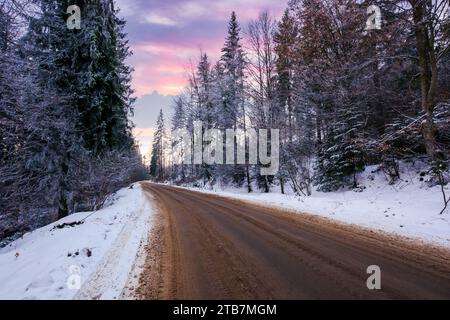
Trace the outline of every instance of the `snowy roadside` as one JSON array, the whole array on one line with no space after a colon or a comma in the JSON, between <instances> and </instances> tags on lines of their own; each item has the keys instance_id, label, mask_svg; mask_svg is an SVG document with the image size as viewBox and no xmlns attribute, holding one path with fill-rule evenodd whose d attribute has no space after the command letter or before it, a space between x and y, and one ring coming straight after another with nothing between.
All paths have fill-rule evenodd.
<instances>
[{"instance_id":1,"label":"snowy roadside","mask_svg":"<svg viewBox=\"0 0 450 320\"><path fill-rule=\"evenodd\" d=\"M140 185L137 183L128 188L121 189L110 198L105 208L96 212L77 213L27 234L0 250L0 299L110 299L127 298L127 287L133 286L137 276L139 259L151 229L154 210L151 203L143 192ZM85 219L83 224L65 227L60 230L54 226L79 221Z\"/></svg>"},{"instance_id":2,"label":"snowy roadside","mask_svg":"<svg viewBox=\"0 0 450 320\"><path fill-rule=\"evenodd\" d=\"M359 182L366 187L362 192L346 191L327 193L314 191L311 197L296 197L292 193L285 195L281 194L275 190L271 193L267 194L256 192L248 194L245 189L227 188L200 189L190 187L186 189L254 202L266 205L280 207L295 211L301 214L312 214L346 223L353 224L372 229L397 234L401 236L442 246L450 247L450 206L442 215L438 215L443 207L442 193L439 186L429 188L420 176L419 169L401 164L401 180L393 185L389 185L383 173L373 173L378 166L370 166L360 175ZM447 197L450 193L450 187L445 186Z\"/></svg>"}]
</instances>

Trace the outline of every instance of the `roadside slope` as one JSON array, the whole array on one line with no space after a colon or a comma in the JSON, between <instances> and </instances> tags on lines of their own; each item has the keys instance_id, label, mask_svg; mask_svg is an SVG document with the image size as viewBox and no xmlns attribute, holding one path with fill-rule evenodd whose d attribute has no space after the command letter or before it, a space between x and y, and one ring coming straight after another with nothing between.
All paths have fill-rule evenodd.
<instances>
[{"instance_id":1,"label":"roadside slope","mask_svg":"<svg viewBox=\"0 0 450 320\"><path fill-rule=\"evenodd\" d=\"M0 299L113 299L124 298L123 290L132 283L130 276L135 268L135 261L147 239L152 222L153 207L142 191L140 184L137 183L119 191L110 198L105 208L95 212L76 213L61 220L27 234L0 250ZM60 224L85 221L81 224L62 228L54 228Z\"/></svg>"}]
</instances>

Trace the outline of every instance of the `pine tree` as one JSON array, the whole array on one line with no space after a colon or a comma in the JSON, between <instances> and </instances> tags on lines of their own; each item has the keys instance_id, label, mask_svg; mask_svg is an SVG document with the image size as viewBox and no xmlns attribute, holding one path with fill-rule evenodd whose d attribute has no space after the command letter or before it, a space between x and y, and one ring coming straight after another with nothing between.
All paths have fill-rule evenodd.
<instances>
[{"instance_id":1,"label":"pine tree","mask_svg":"<svg viewBox=\"0 0 450 320\"><path fill-rule=\"evenodd\" d=\"M182 142L184 137L179 137L175 140L174 135L175 130L185 129L187 128L186 121L186 117L185 102L181 96L178 96L174 101L174 112L171 120L172 126L171 128L172 132L172 136L170 148L171 148L172 159L171 180L177 182L182 182L186 180L186 175L185 164L181 163L184 156L184 151L180 145ZM178 151L176 154L176 149Z\"/></svg>"},{"instance_id":2,"label":"pine tree","mask_svg":"<svg viewBox=\"0 0 450 320\"><path fill-rule=\"evenodd\" d=\"M241 45L240 28L235 12L232 12L231 18L228 25L228 34L222 52L222 56L220 60L220 65L217 69L220 78L221 90L221 101L218 113L219 117L218 121L219 127L223 129L242 128L244 119L245 101L244 83L245 55ZM240 165L236 165L230 170L223 166L220 174L223 180L227 180L231 176L235 184L240 185L244 182L245 174L245 168Z\"/></svg>"},{"instance_id":3,"label":"pine tree","mask_svg":"<svg viewBox=\"0 0 450 320\"><path fill-rule=\"evenodd\" d=\"M6 237L17 235L49 223L76 211L98 209L104 201L106 195L134 181L144 179L141 160L133 141L127 116L131 110L130 70L123 62L129 53L123 30L123 21L117 19L112 0L104 0L96 2L86 1L32 0L33 5L24 5L25 1L6 2L0 5L0 240ZM75 3L82 8L82 30L68 30L66 23L68 6ZM28 29L23 28L28 21Z\"/></svg>"},{"instance_id":4,"label":"pine tree","mask_svg":"<svg viewBox=\"0 0 450 320\"><path fill-rule=\"evenodd\" d=\"M163 181L165 178L165 171L164 173L165 167L164 157L165 139L165 131L164 116L161 108L158 118L157 123L157 129L154 135L152 149L151 161L150 166L150 175L157 181Z\"/></svg>"},{"instance_id":5,"label":"pine tree","mask_svg":"<svg viewBox=\"0 0 450 320\"><path fill-rule=\"evenodd\" d=\"M117 149L131 149L133 142L131 135L131 125L126 117L132 112L131 105L133 101L130 80L131 69L125 65L125 60L130 54L123 29L125 22L117 17L117 13L112 0L105 0L94 2L86 0L72 1L37 0L42 12L40 16L32 18L30 25L30 29L26 38L30 50L26 53L38 59L40 73L39 78L42 87L54 88L60 95L70 98L71 105L75 106L78 113L77 128L80 133L86 147L95 154L100 154L105 151ZM66 10L69 4L76 4L80 7L82 19L81 30L68 30L66 23L68 16Z\"/></svg>"},{"instance_id":6,"label":"pine tree","mask_svg":"<svg viewBox=\"0 0 450 320\"><path fill-rule=\"evenodd\" d=\"M20 54L27 62L27 69L22 72L29 75L27 81L28 89L22 97L26 107L23 127L28 128L35 127L31 133L26 132L28 140L22 143L25 164L20 171L24 178L23 183L47 195L45 202L48 208L58 207L58 216L62 217L77 209L77 203L92 202L92 197L101 202L100 198L120 185L115 178L107 182L103 181L108 170L121 170L117 177L124 177L121 183L125 183L137 165L133 158L138 159L127 118L133 101L129 84L130 69L124 65L124 59L129 55L123 32L123 20L117 19L112 0L95 1L77 1L82 11L82 30L68 30L66 22L68 15L65 10L73 1L35 0L40 12L30 16L28 30L21 42ZM100 163L104 164L102 157L116 158L116 167L101 168ZM125 169L119 167L123 158L129 159L129 167ZM90 173L88 168L98 168L94 178L84 176ZM40 178L39 172L46 174L46 179ZM92 185L102 185L101 192ZM76 166L84 166L85 170L79 170ZM34 184L26 179L40 181ZM91 185L87 185L84 181L91 181ZM47 193L44 186L48 186Z\"/></svg>"},{"instance_id":7,"label":"pine tree","mask_svg":"<svg viewBox=\"0 0 450 320\"><path fill-rule=\"evenodd\" d=\"M203 121L206 128L212 128L214 123L214 114L213 105L211 99L211 87L212 83L211 68L209 60L207 54L202 54L197 70L197 74L199 90L199 105L201 109L201 120Z\"/></svg>"},{"instance_id":8,"label":"pine tree","mask_svg":"<svg viewBox=\"0 0 450 320\"><path fill-rule=\"evenodd\" d=\"M240 29L235 12L233 12L228 27L228 35L222 51L221 63L223 68L221 73L224 83L222 89L223 110L222 112L223 116L221 120L221 125L225 128L236 128L238 123L244 101L244 69L245 67L244 52L241 45Z\"/></svg>"},{"instance_id":9,"label":"pine tree","mask_svg":"<svg viewBox=\"0 0 450 320\"><path fill-rule=\"evenodd\" d=\"M295 64L295 47L298 35L298 31L295 22L294 18L290 16L289 11L287 9L278 25L278 28L274 35L275 46L274 50L277 55L276 68L278 78L277 85L277 101L280 107L279 109L285 111L287 110L287 120L285 124L287 127L287 140L292 142L293 132L292 125L293 127L293 80Z\"/></svg>"},{"instance_id":10,"label":"pine tree","mask_svg":"<svg viewBox=\"0 0 450 320\"><path fill-rule=\"evenodd\" d=\"M329 127L324 142L319 148L318 157L317 177L316 182L319 186L319 190L327 192L336 191L340 188L345 186L358 187L357 174L365 169L364 154L362 142L363 140L361 136L363 132L363 117L354 105L342 103L342 107L337 109L335 117Z\"/></svg>"},{"instance_id":11,"label":"pine tree","mask_svg":"<svg viewBox=\"0 0 450 320\"><path fill-rule=\"evenodd\" d=\"M197 73L196 73L198 89L198 105L200 108L199 113L199 118L203 123L203 130L213 128L214 126L215 118L214 111L211 99L211 80L212 82L211 73L211 68L207 54L202 54L197 68ZM202 163L199 169L199 174L203 180L203 184L206 185L214 174L213 172L216 166L210 164ZM204 145L203 147L205 148L208 146Z\"/></svg>"},{"instance_id":12,"label":"pine tree","mask_svg":"<svg viewBox=\"0 0 450 320\"><path fill-rule=\"evenodd\" d=\"M113 0L106 0L93 4L89 2L82 8L84 29L80 32L80 41L75 49L78 54L74 56L72 63L78 74L77 81L76 103L81 116L81 126L84 131L84 139L88 149L97 154L107 150L130 148L132 144L130 126L127 117L131 111L131 105L134 100L131 96L130 78L131 70L125 63L125 59L129 57L130 53L123 30L125 22L117 17L117 12L114 8Z\"/></svg>"}]
</instances>

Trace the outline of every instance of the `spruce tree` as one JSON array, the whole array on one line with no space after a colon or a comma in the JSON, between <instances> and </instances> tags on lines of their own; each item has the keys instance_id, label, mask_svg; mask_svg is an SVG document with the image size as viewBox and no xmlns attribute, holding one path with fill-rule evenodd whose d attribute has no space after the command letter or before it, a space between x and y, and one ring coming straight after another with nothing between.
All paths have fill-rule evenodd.
<instances>
[{"instance_id":1,"label":"spruce tree","mask_svg":"<svg viewBox=\"0 0 450 320\"><path fill-rule=\"evenodd\" d=\"M274 36L274 41L276 44L274 49L277 55L276 65L277 73L277 102L279 105L279 110L287 111L287 117L285 125L287 125L287 137L290 142L292 142L293 130L292 131L293 109L293 76L295 65L295 56L294 52L298 34L297 28L295 24L295 20L291 17L288 10L286 10L279 24Z\"/></svg>"},{"instance_id":2,"label":"spruce tree","mask_svg":"<svg viewBox=\"0 0 450 320\"><path fill-rule=\"evenodd\" d=\"M164 169L164 157L165 131L164 116L161 108L157 121L157 129L154 135L153 140L151 160L150 167L150 174L156 181L160 181L164 180L165 176Z\"/></svg>"},{"instance_id":3,"label":"spruce tree","mask_svg":"<svg viewBox=\"0 0 450 320\"><path fill-rule=\"evenodd\" d=\"M79 43L76 47L76 53L72 61L74 68L78 74L77 81L77 90L74 94L77 106L81 116L80 123L87 148L95 153L99 153L109 150L130 148L132 144L130 125L127 118L131 111L131 105L133 101L130 80L131 69L125 64L125 60L130 54L123 29L125 22L117 17L117 12L114 7L114 0L104 0L94 4L88 1L83 5L82 13L83 21L82 28L79 33Z\"/></svg>"},{"instance_id":4,"label":"spruce tree","mask_svg":"<svg viewBox=\"0 0 450 320\"><path fill-rule=\"evenodd\" d=\"M172 176L172 180L177 182L181 180L182 182L186 178L186 174L185 165L181 163L184 156L184 151L180 145L185 137L178 137L177 139L173 138L174 136L172 134L171 147L172 157L172 161L173 165L171 174ZM171 129L173 134L177 130L182 129L186 129L186 117L185 102L181 96L175 99L174 104L174 112L171 121L172 125ZM179 150L179 152L175 153L176 150Z\"/></svg>"},{"instance_id":5,"label":"spruce tree","mask_svg":"<svg viewBox=\"0 0 450 320\"><path fill-rule=\"evenodd\" d=\"M212 103L211 98L211 87L212 81L211 72L211 68L208 56L202 53L200 61L197 68L198 89L200 112L200 117L203 122L205 127L209 128L213 127L214 116L214 112Z\"/></svg>"},{"instance_id":6,"label":"spruce tree","mask_svg":"<svg viewBox=\"0 0 450 320\"><path fill-rule=\"evenodd\" d=\"M220 62L219 74L221 78L221 102L218 114L220 114L219 123L219 127L225 129L238 128L242 128L243 121L245 97L244 86L245 55L241 45L240 28L235 12L232 12L231 18L228 25L228 34L222 52L222 56ZM230 175L235 183L240 186L244 182L245 174L245 168L240 165L236 165L230 170L224 167L221 174L225 181Z\"/></svg>"},{"instance_id":7,"label":"spruce tree","mask_svg":"<svg viewBox=\"0 0 450 320\"><path fill-rule=\"evenodd\" d=\"M329 127L323 143L320 146L318 154L318 163L316 181L319 186L319 190L327 192L336 191L342 187L349 186L353 188L359 187L356 174L364 170L364 154L361 136L363 125L362 116L358 110L350 105L344 105L338 108L334 119Z\"/></svg>"},{"instance_id":8,"label":"spruce tree","mask_svg":"<svg viewBox=\"0 0 450 320\"><path fill-rule=\"evenodd\" d=\"M70 105L76 108L78 115L76 126L86 148L96 155L110 150L125 149L131 149L133 142L131 135L131 126L127 118L132 111L131 105L134 101L130 84L131 69L125 65L125 60L130 54L123 29L125 22L117 17L113 0L90 1L86 0L71 1L37 0L42 13L38 16L31 19L29 31L26 37L29 50L26 55L34 57L38 60L39 68L39 80L42 87L53 88L61 95L70 99ZM68 30L66 22L69 16L66 12L68 5L77 4L81 10L81 29Z\"/></svg>"},{"instance_id":9,"label":"spruce tree","mask_svg":"<svg viewBox=\"0 0 450 320\"><path fill-rule=\"evenodd\" d=\"M124 157L138 157L131 134L131 126L127 118L130 113L133 100L130 85L130 68L125 65L124 60L130 55L123 31L124 21L119 19L112 0L91 1L85 0L74 1L34 0L41 12L31 16L27 33L23 39L24 48L22 52L23 57L35 66L34 82L39 88L30 96L29 104L39 105L44 104L42 111L57 117L64 115L67 125L58 128L66 128L59 139L62 145L48 142L46 148L55 148L54 155L60 158L54 162L61 175L59 179L59 217L69 214L71 199L76 196L80 202L87 201L84 188L91 189L92 183L106 186L104 192L110 192L113 184L117 187L115 182L104 183L101 172L115 169L99 167L95 179L84 177L92 182L90 186L71 177L77 169L74 164L84 165L87 169L101 164L102 158L117 157L117 164ZM69 5L77 4L81 10L81 30L67 28L67 20L69 16L66 12ZM97 199L102 196L97 191L89 195ZM43 111L51 109L55 103L57 112ZM81 176L89 173L77 170L77 175ZM126 170L117 167L122 173Z\"/></svg>"},{"instance_id":10,"label":"spruce tree","mask_svg":"<svg viewBox=\"0 0 450 320\"><path fill-rule=\"evenodd\" d=\"M244 52L241 45L240 28L235 12L232 12L231 18L228 27L228 35L223 48L221 60L224 85L222 94L223 106L223 112L222 125L226 128L236 128L238 125L239 117L242 113L242 106L244 102L244 69L245 67Z\"/></svg>"}]
</instances>

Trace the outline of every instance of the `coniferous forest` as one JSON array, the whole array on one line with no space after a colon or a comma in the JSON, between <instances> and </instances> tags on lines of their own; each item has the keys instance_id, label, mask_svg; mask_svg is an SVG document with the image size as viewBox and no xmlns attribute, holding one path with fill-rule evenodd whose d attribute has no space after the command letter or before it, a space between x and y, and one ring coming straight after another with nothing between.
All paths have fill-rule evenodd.
<instances>
[{"instance_id":1,"label":"coniferous forest","mask_svg":"<svg viewBox=\"0 0 450 320\"><path fill-rule=\"evenodd\" d=\"M231 13L220 58L213 61L206 52L201 52L189 72L186 89L174 100L174 116L166 122L161 111L157 125L149 168L144 165L132 132L131 116L135 99L131 85L132 69L124 62L131 54L124 28L126 22L120 18L114 0L7 0L0 3L0 239L12 238L75 212L100 209L106 196L131 182L146 179L148 174L155 180L204 186L220 185L243 187L249 192L291 191L300 196L308 196L315 190L330 192L346 189L362 189L357 177L367 166L377 164L393 184L400 178L399 163L403 161L426 161L423 175L430 175L429 185L442 185L444 204L449 202L443 186L449 182L448 167L450 144L450 19L448 1L407 0L403 1L290 0L283 15L276 18L264 11L249 24L239 24L239 12ZM169 137L178 128L193 133L195 121L202 121L204 129L280 129L279 169L276 175L262 175L260 169L266 165L249 163L232 165L175 163L170 155L180 142ZM69 5L78 5L83 17L83 29L68 29Z\"/></svg>"},{"instance_id":2,"label":"coniferous forest","mask_svg":"<svg viewBox=\"0 0 450 320\"><path fill-rule=\"evenodd\" d=\"M348 300L450 299L450 0L0 0L0 300L165 300L152 305L152 312L171 318L280 318L299 309L297 304L278 304L278 300Z\"/></svg>"},{"instance_id":3,"label":"coniferous forest","mask_svg":"<svg viewBox=\"0 0 450 320\"><path fill-rule=\"evenodd\" d=\"M275 187L284 194L286 188L301 196L309 196L314 188L325 192L361 188L357 176L367 165L378 164L393 185L400 177L399 162L421 159L428 164L423 175L431 174L430 185L445 184L449 181L448 164L450 146L450 14L448 1L393 1L291 0L279 22L267 12L263 12L248 25L240 25L237 11L232 13L219 61L211 61L206 52L201 52L197 61L190 70L186 88L174 102L174 116L166 127L161 113L153 146L151 173L155 180L202 186L223 185L244 187L249 191L269 192ZM181 142L169 137L174 130L185 128L192 133L195 121L202 121L204 129L280 129L280 170L276 176L262 176L257 165L186 165L171 159L172 150ZM371 5L376 5L379 10L370 11Z\"/></svg>"},{"instance_id":4,"label":"coniferous forest","mask_svg":"<svg viewBox=\"0 0 450 320\"><path fill-rule=\"evenodd\" d=\"M147 177L139 153L131 133L132 125L128 117L132 113L133 93L130 84L132 70L124 63L130 52L123 29L125 22L118 18L113 0L97 1L14 0L0 1L0 239L16 236L75 212L91 210L101 207L106 195L132 182ZM69 30L66 22L69 16L66 10L73 3L80 7L83 20L83 30Z\"/></svg>"}]
</instances>

